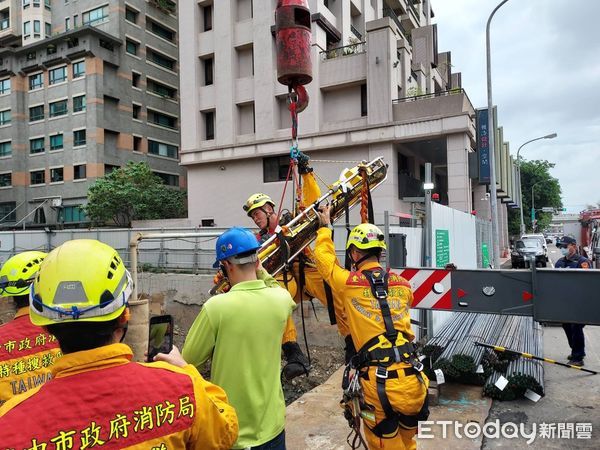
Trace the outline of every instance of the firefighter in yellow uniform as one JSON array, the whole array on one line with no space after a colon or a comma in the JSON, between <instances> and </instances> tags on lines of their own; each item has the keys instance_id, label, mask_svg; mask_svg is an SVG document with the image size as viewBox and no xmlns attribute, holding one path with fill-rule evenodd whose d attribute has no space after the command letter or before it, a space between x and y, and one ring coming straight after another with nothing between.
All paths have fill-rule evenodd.
<instances>
[{"instance_id":1,"label":"firefighter in yellow uniform","mask_svg":"<svg viewBox=\"0 0 600 450\"><path fill-rule=\"evenodd\" d=\"M299 257L302 261L298 260L293 263L291 273L284 274L280 273L275 277L282 287L288 290L298 304L301 300L301 293L305 299L316 298L327 308L327 295L325 283L314 264L314 258L308 246ZM260 230L256 237L262 244L275 234L292 218L288 213L287 217L279 218L275 210L275 204L269 196L263 193L257 193L249 197L243 207L244 210ZM291 316L287 324L282 341L284 354L287 361L284 371L286 378L291 379L308 371L308 362L297 343L297 331ZM307 166L308 158L299 163L299 170L302 175L303 188L302 193L302 206L310 205L320 198L321 192L311 168ZM336 314L336 320L340 334L345 337L350 334L344 317ZM298 291L302 270L304 277L304 292Z\"/></svg>"},{"instance_id":2,"label":"firefighter in yellow uniform","mask_svg":"<svg viewBox=\"0 0 600 450\"><path fill-rule=\"evenodd\" d=\"M60 349L54 336L49 334L41 328L32 324L29 318L29 295L30 287L47 253L37 251L27 251L9 258L2 267L0 271L0 300L12 299L18 309L13 320L0 327L0 405L14 396L25 392L43 384L51 378L51 367L60 355Z\"/></svg>"},{"instance_id":3,"label":"firefighter in yellow uniform","mask_svg":"<svg viewBox=\"0 0 600 450\"><path fill-rule=\"evenodd\" d=\"M380 254L386 247L383 234L375 225L363 224L356 226L349 236L346 248L353 265L352 271L345 270L338 264L330 229L329 206L320 209L321 227L318 231L315 250L317 268L325 280L329 282L334 292L336 312L344 313L347 318L351 337L358 351L351 361L351 367L357 371L364 396L364 409L371 412L363 415L364 432L369 449L416 449L415 437L419 420L426 420L428 415L427 396L428 381L413 347L414 334L411 328L409 311L413 298L409 283L394 272L386 272L379 263Z\"/></svg>"},{"instance_id":4,"label":"firefighter in yellow uniform","mask_svg":"<svg viewBox=\"0 0 600 450\"><path fill-rule=\"evenodd\" d=\"M229 449L237 439L238 425L236 413L221 388L204 380L193 365L178 367L162 362L143 364L131 362L132 350L121 342L126 334L129 315L128 303L131 295L133 282L117 252L109 246L94 240L73 240L66 242L49 253L41 266L30 293L30 316L33 323L44 327L56 337L64 354L52 367L53 378L43 385L11 399L0 408L0 440L3 448L63 449L99 447L117 449Z\"/></svg>"}]
</instances>

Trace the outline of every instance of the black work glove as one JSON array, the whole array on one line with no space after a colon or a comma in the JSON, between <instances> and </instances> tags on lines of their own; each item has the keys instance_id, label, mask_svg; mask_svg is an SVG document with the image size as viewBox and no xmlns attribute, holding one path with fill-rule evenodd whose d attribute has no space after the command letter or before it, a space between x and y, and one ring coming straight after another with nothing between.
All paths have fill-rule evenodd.
<instances>
[{"instance_id":1,"label":"black work glove","mask_svg":"<svg viewBox=\"0 0 600 450\"><path fill-rule=\"evenodd\" d=\"M305 153L300 152L297 158L298 164L298 170L299 174L306 174L312 172L313 170L309 165L309 159L308 155L304 154Z\"/></svg>"},{"instance_id":2,"label":"black work glove","mask_svg":"<svg viewBox=\"0 0 600 450\"><path fill-rule=\"evenodd\" d=\"M355 356L357 352L353 342L352 337L353 336L349 335L345 337L345 364L349 364L351 359Z\"/></svg>"}]
</instances>

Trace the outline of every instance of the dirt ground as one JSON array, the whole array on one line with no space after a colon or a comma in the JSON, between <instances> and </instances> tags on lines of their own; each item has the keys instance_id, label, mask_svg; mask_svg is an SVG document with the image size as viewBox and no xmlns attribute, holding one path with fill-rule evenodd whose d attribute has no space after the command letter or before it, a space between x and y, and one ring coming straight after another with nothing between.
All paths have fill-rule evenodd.
<instances>
[{"instance_id":1,"label":"dirt ground","mask_svg":"<svg viewBox=\"0 0 600 450\"><path fill-rule=\"evenodd\" d=\"M344 352L342 348L338 348L323 346L310 346L311 367L312 368L308 376L301 376L289 381L283 379L283 390L287 406L302 395L325 382L343 363ZM175 345L182 349L185 338L185 334L183 330L175 325L174 334ZM208 364L200 370L205 378L210 379L210 369ZM303 343L299 342L302 349L306 355L306 349Z\"/></svg>"}]
</instances>

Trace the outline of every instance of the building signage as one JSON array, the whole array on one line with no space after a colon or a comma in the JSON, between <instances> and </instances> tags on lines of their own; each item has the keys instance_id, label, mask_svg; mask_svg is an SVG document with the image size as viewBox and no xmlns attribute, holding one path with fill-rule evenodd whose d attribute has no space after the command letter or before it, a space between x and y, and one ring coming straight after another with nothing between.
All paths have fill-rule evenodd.
<instances>
[{"instance_id":1,"label":"building signage","mask_svg":"<svg viewBox=\"0 0 600 450\"><path fill-rule=\"evenodd\" d=\"M489 184L490 180L490 159L489 136L488 109L478 109L477 112L476 122L477 126L477 150L479 162L479 184Z\"/></svg>"},{"instance_id":2,"label":"building signage","mask_svg":"<svg viewBox=\"0 0 600 450\"><path fill-rule=\"evenodd\" d=\"M445 267L450 261L450 259L449 230L437 229L435 231L436 258L436 267L441 268Z\"/></svg>"}]
</instances>

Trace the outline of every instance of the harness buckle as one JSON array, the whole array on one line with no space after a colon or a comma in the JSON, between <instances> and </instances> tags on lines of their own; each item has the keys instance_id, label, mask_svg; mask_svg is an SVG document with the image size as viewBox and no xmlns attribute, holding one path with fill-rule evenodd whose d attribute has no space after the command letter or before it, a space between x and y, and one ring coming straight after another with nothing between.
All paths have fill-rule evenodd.
<instances>
[{"instance_id":1,"label":"harness buckle","mask_svg":"<svg viewBox=\"0 0 600 450\"><path fill-rule=\"evenodd\" d=\"M402 361L402 357L399 352L398 347L394 346L393 349L393 350L395 357L395 362L398 363Z\"/></svg>"},{"instance_id":2,"label":"harness buckle","mask_svg":"<svg viewBox=\"0 0 600 450\"><path fill-rule=\"evenodd\" d=\"M388 378L388 373L387 368L379 366L377 366L376 371L376 376L377 378L386 379Z\"/></svg>"}]
</instances>

